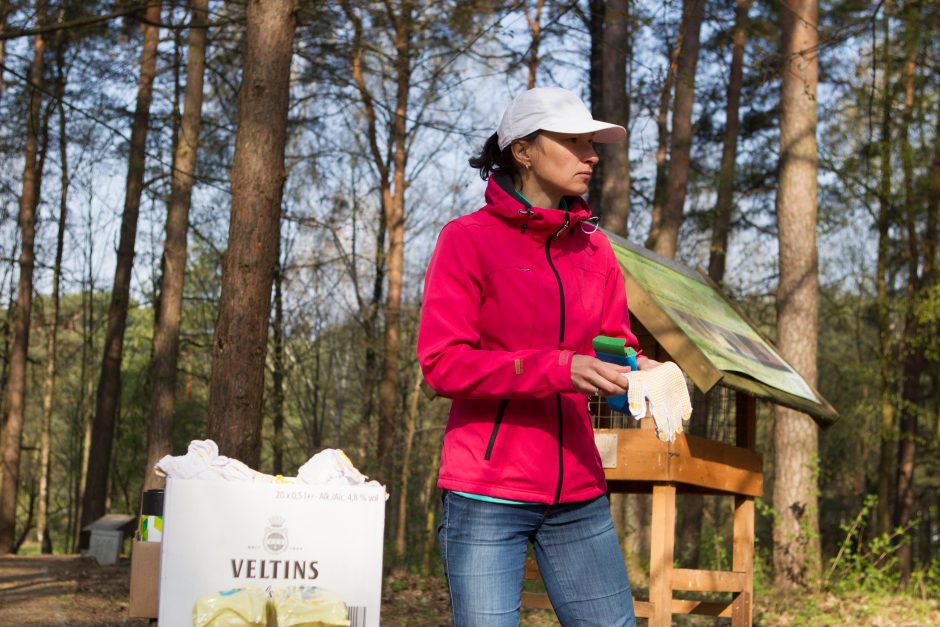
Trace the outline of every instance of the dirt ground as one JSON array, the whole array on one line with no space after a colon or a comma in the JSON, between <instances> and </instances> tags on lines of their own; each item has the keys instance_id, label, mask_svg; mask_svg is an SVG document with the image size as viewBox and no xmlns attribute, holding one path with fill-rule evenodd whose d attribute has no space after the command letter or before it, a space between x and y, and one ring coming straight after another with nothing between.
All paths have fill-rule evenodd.
<instances>
[{"instance_id":1,"label":"dirt ground","mask_svg":"<svg viewBox=\"0 0 940 627\"><path fill-rule=\"evenodd\" d=\"M129 559L124 559L115 566L100 566L94 559L74 556L0 556L0 627L54 626L59 627L113 626L142 627L151 625L147 619L128 619ZM448 594L441 580L404 574L392 574L386 578L381 613L383 627L426 627L450 625ZM556 625L553 615L543 612L526 612L523 625Z\"/></svg>"},{"instance_id":2,"label":"dirt ground","mask_svg":"<svg viewBox=\"0 0 940 627\"><path fill-rule=\"evenodd\" d=\"M71 556L0 556L0 626L84 626L113 625L146 626L149 620L127 620L127 605L129 574L129 564L127 560L115 566L99 566L94 559Z\"/></svg>"},{"instance_id":3,"label":"dirt ground","mask_svg":"<svg viewBox=\"0 0 940 627\"><path fill-rule=\"evenodd\" d=\"M143 627L151 624L148 619L128 619L129 559L113 566L101 566L93 559L74 556L2 556L0 560L0 627L53 626L57 627L116 626ZM755 626L780 627L795 625L899 627L940 626L940 599L900 597L892 595L848 594L837 597L830 594L820 593L787 598L768 594L755 608ZM393 573L385 577L381 614L383 627L436 627L450 625L448 594L441 578L417 576L405 573ZM524 610L522 618L522 627L545 627L559 625L552 612L541 610ZM676 618L676 625L728 625L726 620Z\"/></svg>"},{"instance_id":4,"label":"dirt ground","mask_svg":"<svg viewBox=\"0 0 940 627\"><path fill-rule=\"evenodd\" d=\"M51 626L63 627L108 626L145 627L150 625L149 619L128 619L129 559L112 566L100 566L94 559L74 556L0 556L0 627ZM449 608L446 590L441 586L435 586L433 580L398 576L389 578L383 593L382 624L394 626L419 625L449 625Z\"/></svg>"}]
</instances>

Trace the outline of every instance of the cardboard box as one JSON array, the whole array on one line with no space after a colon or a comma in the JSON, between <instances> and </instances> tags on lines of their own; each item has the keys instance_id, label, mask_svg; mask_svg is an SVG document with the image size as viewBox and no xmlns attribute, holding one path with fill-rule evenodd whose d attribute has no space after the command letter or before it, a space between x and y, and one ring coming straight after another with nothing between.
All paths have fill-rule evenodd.
<instances>
[{"instance_id":1,"label":"cardboard box","mask_svg":"<svg viewBox=\"0 0 940 627\"><path fill-rule=\"evenodd\" d=\"M161 542L149 542L134 540L132 549L131 564L129 606L129 618L158 618L158 609Z\"/></svg>"},{"instance_id":2,"label":"cardboard box","mask_svg":"<svg viewBox=\"0 0 940 627\"><path fill-rule=\"evenodd\" d=\"M383 486L314 486L301 483L279 484L171 479L167 479L164 506L164 524L161 561L159 625L174 626L191 624L193 604L202 595L248 586L272 588L291 586L318 586L335 592L350 608L351 627L378 627L380 613L385 493Z\"/></svg>"}]
</instances>

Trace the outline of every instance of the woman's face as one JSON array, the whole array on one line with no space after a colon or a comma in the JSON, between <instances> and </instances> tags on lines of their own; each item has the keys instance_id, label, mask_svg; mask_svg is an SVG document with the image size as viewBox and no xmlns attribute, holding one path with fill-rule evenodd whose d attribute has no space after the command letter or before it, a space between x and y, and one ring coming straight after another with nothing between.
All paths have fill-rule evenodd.
<instances>
[{"instance_id":1,"label":"woman's face","mask_svg":"<svg viewBox=\"0 0 940 627\"><path fill-rule=\"evenodd\" d=\"M524 146L517 156L523 167L522 177L523 187L522 193L532 202L538 206L549 207L557 207L562 196L580 196L587 193L593 167L599 160L592 143L594 134L567 134L543 131L533 141ZM552 204L543 204L535 199L541 195Z\"/></svg>"}]
</instances>

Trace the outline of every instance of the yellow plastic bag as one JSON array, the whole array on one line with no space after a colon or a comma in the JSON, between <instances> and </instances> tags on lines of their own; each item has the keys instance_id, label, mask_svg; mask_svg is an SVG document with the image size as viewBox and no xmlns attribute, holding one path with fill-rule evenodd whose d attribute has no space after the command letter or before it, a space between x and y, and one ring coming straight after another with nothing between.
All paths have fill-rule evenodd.
<instances>
[{"instance_id":1,"label":"yellow plastic bag","mask_svg":"<svg viewBox=\"0 0 940 627\"><path fill-rule=\"evenodd\" d=\"M272 594L272 598L277 620L277 627L323 627L342 626L347 627L351 624L347 617L347 607L344 601L333 593L322 588L312 587L288 587L274 590Z\"/></svg>"},{"instance_id":2,"label":"yellow plastic bag","mask_svg":"<svg viewBox=\"0 0 940 627\"><path fill-rule=\"evenodd\" d=\"M196 602L193 609L194 627L265 627L268 623L268 596L266 590L259 588L243 588L218 592L200 597Z\"/></svg>"}]
</instances>

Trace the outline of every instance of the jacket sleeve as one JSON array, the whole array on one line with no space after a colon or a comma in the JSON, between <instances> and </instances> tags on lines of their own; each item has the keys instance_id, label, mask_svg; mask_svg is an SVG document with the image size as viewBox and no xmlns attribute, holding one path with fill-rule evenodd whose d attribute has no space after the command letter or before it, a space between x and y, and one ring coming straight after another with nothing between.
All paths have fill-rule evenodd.
<instances>
[{"instance_id":1,"label":"jacket sleeve","mask_svg":"<svg viewBox=\"0 0 940 627\"><path fill-rule=\"evenodd\" d=\"M638 355L642 355L637 338L631 329L624 280L619 263L609 242L605 236L604 241L608 250L607 261L607 272L601 326L602 335L619 338L625 338L627 346L637 350Z\"/></svg>"},{"instance_id":2,"label":"jacket sleeve","mask_svg":"<svg viewBox=\"0 0 940 627\"><path fill-rule=\"evenodd\" d=\"M418 358L426 381L440 395L451 398L477 398L481 399L546 396L559 392L573 392L570 369L573 352L568 350L530 350L508 351L480 349L480 325L483 279L478 251L463 225L452 222L441 232L426 274L417 347Z\"/></svg>"}]
</instances>

